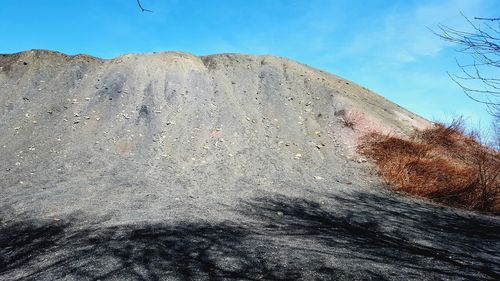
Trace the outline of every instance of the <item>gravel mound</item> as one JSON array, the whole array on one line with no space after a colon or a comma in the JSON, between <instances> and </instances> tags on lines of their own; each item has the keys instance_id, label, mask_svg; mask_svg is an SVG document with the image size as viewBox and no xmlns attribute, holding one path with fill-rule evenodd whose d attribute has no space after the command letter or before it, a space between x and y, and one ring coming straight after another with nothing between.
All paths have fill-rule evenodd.
<instances>
[{"instance_id":1,"label":"gravel mound","mask_svg":"<svg viewBox=\"0 0 500 281\"><path fill-rule=\"evenodd\" d=\"M500 228L498 218L445 208L415 199L403 197L386 190L370 164L355 152L358 137L371 129L401 135L429 125L428 121L347 80L283 58L229 54L200 57L176 52L126 55L108 61L84 55L71 56L49 51L33 50L0 57L0 279L7 280L294 280L494 280L500 277Z\"/></svg>"}]
</instances>

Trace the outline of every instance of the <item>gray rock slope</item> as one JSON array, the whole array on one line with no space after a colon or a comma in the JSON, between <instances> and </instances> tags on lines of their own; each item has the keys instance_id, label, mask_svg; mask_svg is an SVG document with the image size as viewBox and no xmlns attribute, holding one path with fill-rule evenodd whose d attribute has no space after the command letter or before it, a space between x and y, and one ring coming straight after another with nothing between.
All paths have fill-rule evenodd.
<instances>
[{"instance_id":1,"label":"gray rock slope","mask_svg":"<svg viewBox=\"0 0 500 281\"><path fill-rule=\"evenodd\" d=\"M385 189L370 164L359 157L353 148L361 134L372 129L395 134L406 134L414 128L429 125L428 121L349 81L283 58L227 54L199 57L175 52L131 55L105 60L83 55L73 56L47 51L35 50L0 56L0 280L388 280L497 280L500 276L500 223L498 218L445 208L415 199L402 197ZM346 127L346 121L354 121L354 128Z\"/></svg>"}]
</instances>

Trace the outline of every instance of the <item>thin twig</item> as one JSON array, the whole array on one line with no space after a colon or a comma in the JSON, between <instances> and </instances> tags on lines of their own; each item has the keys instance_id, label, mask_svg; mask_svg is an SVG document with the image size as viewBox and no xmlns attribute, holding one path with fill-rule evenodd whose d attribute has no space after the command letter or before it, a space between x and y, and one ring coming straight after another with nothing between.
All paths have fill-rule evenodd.
<instances>
[{"instance_id":1,"label":"thin twig","mask_svg":"<svg viewBox=\"0 0 500 281\"><path fill-rule=\"evenodd\" d=\"M479 20L494 21L500 21L500 18L488 18L476 17L473 19Z\"/></svg>"},{"instance_id":2,"label":"thin twig","mask_svg":"<svg viewBox=\"0 0 500 281\"><path fill-rule=\"evenodd\" d=\"M154 11L143 8L142 4L141 4L140 0L137 0L137 3L142 12L152 12Z\"/></svg>"}]
</instances>

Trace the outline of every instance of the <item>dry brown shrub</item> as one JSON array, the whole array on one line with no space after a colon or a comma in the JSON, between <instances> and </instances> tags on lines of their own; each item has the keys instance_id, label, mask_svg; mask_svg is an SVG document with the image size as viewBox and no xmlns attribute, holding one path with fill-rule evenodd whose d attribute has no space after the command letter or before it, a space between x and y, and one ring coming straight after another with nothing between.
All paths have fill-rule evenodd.
<instances>
[{"instance_id":1,"label":"dry brown shrub","mask_svg":"<svg viewBox=\"0 0 500 281\"><path fill-rule=\"evenodd\" d=\"M358 148L360 153L374 160L388 185L396 190L428 198L441 203L457 207L489 212L500 213L500 155L497 150L484 146L476 135L466 134L462 120L458 120L447 126L439 124L432 128L416 132L414 137L409 139L402 139L397 137L375 133L368 134L362 139L362 143Z\"/></svg>"},{"instance_id":2,"label":"dry brown shrub","mask_svg":"<svg viewBox=\"0 0 500 281\"><path fill-rule=\"evenodd\" d=\"M423 130L416 133L416 137L422 141L428 144L446 146L450 146L456 143L457 137L462 138L465 133L465 128L464 124L463 119L459 118L452 121L450 125L439 124L435 124L434 127Z\"/></svg>"},{"instance_id":3,"label":"dry brown shrub","mask_svg":"<svg viewBox=\"0 0 500 281\"><path fill-rule=\"evenodd\" d=\"M361 138L360 150L366 155L376 160L383 161L393 157L406 155L418 157L424 156L428 152L429 148L427 145L421 144L410 140L406 140L393 136L379 134L381 133L373 132Z\"/></svg>"}]
</instances>

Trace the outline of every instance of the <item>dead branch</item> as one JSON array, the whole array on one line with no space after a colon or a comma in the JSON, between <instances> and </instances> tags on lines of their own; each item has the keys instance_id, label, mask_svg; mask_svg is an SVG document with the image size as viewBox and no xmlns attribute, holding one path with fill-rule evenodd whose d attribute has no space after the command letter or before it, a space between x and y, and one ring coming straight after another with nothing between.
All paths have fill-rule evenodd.
<instances>
[{"instance_id":1,"label":"dead branch","mask_svg":"<svg viewBox=\"0 0 500 281\"><path fill-rule=\"evenodd\" d=\"M152 12L154 11L143 8L142 4L141 4L140 0L137 0L137 3L142 12Z\"/></svg>"},{"instance_id":2,"label":"dead branch","mask_svg":"<svg viewBox=\"0 0 500 281\"><path fill-rule=\"evenodd\" d=\"M436 31L431 31L443 40L459 45L459 49L457 51L468 55L472 58L473 62L467 64L457 63L462 73L461 75L449 74L452 80L463 90L466 95L474 101L485 104L489 113L496 118L500 118L500 78L495 75L491 76L490 71L500 71L500 18L495 18L475 17L474 22L462 14L464 18L468 23L472 31L465 31L456 29L445 25L439 24ZM471 86L468 82L480 82L480 86ZM491 22L499 23L498 26L490 24Z\"/></svg>"}]
</instances>

